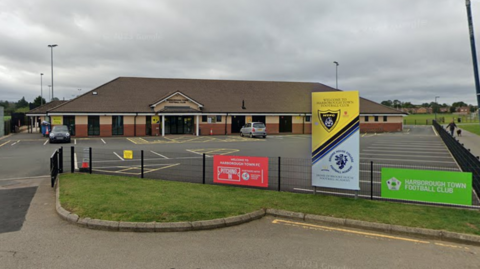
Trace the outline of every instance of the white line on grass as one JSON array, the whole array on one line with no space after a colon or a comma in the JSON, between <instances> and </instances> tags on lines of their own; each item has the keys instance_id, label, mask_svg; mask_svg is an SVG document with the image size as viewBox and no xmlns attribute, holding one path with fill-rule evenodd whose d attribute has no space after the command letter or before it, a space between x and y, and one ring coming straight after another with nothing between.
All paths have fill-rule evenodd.
<instances>
[{"instance_id":1,"label":"white line on grass","mask_svg":"<svg viewBox=\"0 0 480 269\"><path fill-rule=\"evenodd\" d=\"M162 157L166 159L170 159L169 158L163 155L153 151L149 151L152 153L158 156Z\"/></svg>"},{"instance_id":2,"label":"white line on grass","mask_svg":"<svg viewBox=\"0 0 480 269\"><path fill-rule=\"evenodd\" d=\"M115 152L113 152L120 160L125 161L124 159Z\"/></svg>"}]
</instances>

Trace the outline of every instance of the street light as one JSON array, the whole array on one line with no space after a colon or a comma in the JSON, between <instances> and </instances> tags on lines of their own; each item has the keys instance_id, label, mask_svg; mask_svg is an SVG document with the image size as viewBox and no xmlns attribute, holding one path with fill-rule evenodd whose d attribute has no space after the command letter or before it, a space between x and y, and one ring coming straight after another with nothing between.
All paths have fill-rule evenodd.
<instances>
[{"instance_id":1,"label":"street light","mask_svg":"<svg viewBox=\"0 0 480 269\"><path fill-rule=\"evenodd\" d=\"M466 0L466 5L468 22L469 30L470 42L471 48L472 60L474 72L474 77L476 89L477 99L477 105L480 107L480 82L478 70L477 59L475 43L474 35L473 22L471 11L470 0ZM480 108L479 110L479 119L480 117Z\"/></svg>"},{"instance_id":2,"label":"street light","mask_svg":"<svg viewBox=\"0 0 480 269\"><path fill-rule=\"evenodd\" d=\"M336 61L332 62L336 65L336 88L338 91L338 69L339 63Z\"/></svg>"},{"instance_id":3,"label":"street light","mask_svg":"<svg viewBox=\"0 0 480 269\"><path fill-rule=\"evenodd\" d=\"M437 99L438 98L440 98L440 96L435 96L435 104L433 105L437 105L438 108ZM435 121L437 121L437 110L435 110Z\"/></svg>"},{"instance_id":4,"label":"street light","mask_svg":"<svg viewBox=\"0 0 480 269\"><path fill-rule=\"evenodd\" d=\"M49 89L49 98L51 102L52 100L52 98L50 98L50 89L52 86L53 85L48 85Z\"/></svg>"},{"instance_id":5,"label":"street light","mask_svg":"<svg viewBox=\"0 0 480 269\"><path fill-rule=\"evenodd\" d=\"M40 72L41 80L41 107L43 104L43 75L45 74L41 73Z\"/></svg>"},{"instance_id":6,"label":"street light","mask_svg":"<svg viewBox=\"0 0 480 269\"><path fill-rule=\"evenodd\" d=\"M51 100L53 100L54 96L54 89L53 72L53 48L57 46L56 44L51 44L53 45L49 45L47 46L51 48L51 87L52 93Z\"/></svg>"}]
</instances>

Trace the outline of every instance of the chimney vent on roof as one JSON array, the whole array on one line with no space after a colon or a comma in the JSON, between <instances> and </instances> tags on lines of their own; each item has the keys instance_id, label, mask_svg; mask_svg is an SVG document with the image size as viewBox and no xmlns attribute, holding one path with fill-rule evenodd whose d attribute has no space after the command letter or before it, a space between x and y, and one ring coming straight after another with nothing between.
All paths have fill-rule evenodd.
<instances>
[{"instance_id":1,"label":"chimney vent on roof","mask_svg":"<svg viewBox=\"0 0 480 269\"><path fill-rule=\"evenodd\" d=\"M99 94L95 91L91 93L94 95L96 95Z\"/></svg>"}]
</instances>

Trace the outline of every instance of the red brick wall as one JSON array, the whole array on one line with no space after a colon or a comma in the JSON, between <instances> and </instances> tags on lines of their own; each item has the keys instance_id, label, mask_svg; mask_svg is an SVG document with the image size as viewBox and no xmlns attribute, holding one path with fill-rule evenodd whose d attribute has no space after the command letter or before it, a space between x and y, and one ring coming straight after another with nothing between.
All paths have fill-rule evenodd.
<instances>
[{"instance_id":1,"label":"red brick wall","mask_svg":"<svg viewBox=\"0 0 480 269\"><path fill-rule=\"evenodd\" d=\"M132 124L124 124L124 136L134 136L134 125Z\"/></svg>"},{"instance_id":2,"label":"red brick wall","mask_svg":"<svg viewBox=\"0 0 480 269\"><path fill-rule=\"evenodd\" d=\"M305 123L305 134L311 134L312 130L311 125L311 123Z\"/></svg>"},{"instance_id":3,"label":"red brick wall","mask_svg":"<svg viewBox=\"0 0 480 269\"><path fill-rule=\"evenodd\" d=\"M85 125L76 124L75 129L75 137L87 137L88 135L88 125L84 124Z\"/></svg>"},{"instance_id":4,"label":"red brick wall","mask_svg":"<svg viewBox=\"0 0 480 269\"><path fill-rule=\"evenodd\" d=\"M266 123L267 133L268 134L278 134L279 132L279 124L269 123L267 125Z\"/></svg>"},{"instance_id":5,"label":"red brick wall","mask_svg":"<svg viewBox=\"0 0 480 269\"><path fill-rule=\"evenodd\" d=\"M106 125L108 124L100 124L100 136L103 137L107 137L112 136L112 125L110 124Z\"/></svg>"},{"instance_id":6,"label":"red brick wall","mask_svg":"<svg viewBox=\"0 0 480 269\"><path fill-rule=\"evenodd\" d=\"M378 132L376 133L387 132L395 132L402 131L402 123L369 123L367 124L360 124L360 132L365 133L373 133Z\"/></svg>"},{"instance_id":7,"label":"red brick wall","mask_svg":"<svg viewBox=\"0 0 480 269\"><path fill-rule=\"evenodd\" d=\"M137 124L136 127L136 136L145 136L146 134L146 125L144 124Z\"/></svg>"},{"instance_id":8,"label":"red brick wall","mask_svg":"<svg viewBox=\"0 0 480 269\"><path fill-rule=\"evenodd\" d=\"M160 124L152 124L152 136L160 136L162 135L161 128Z\"/></svg>"},{"instance_id":9,"label":"red brick wall","mask_svg":"<svg viewBox=\"0 0 480 269\"><path fill-rule=\"evenodd\" d=\"M213 132L213 135L225 135L225 124L211 124L205 123L207 124L200 124L200 135L210 135L210 130L214 131ZM227 125L227 134L229 130L230 132L231 130L232 129L228 130L229 126L230 125Z\"/></svg>"},{"instance_id":10,"label":"red brick wall","mask_svg":"<svg viewBox=\"0 0 480 269\"><path fill-rule=\"evenodd\" d=\"M302 123L296 123L298 124L293 123L292 126L292 133L295 134L303 134L304 130L304 126ZM307 129L305 128L305 131ZM306 128L306 124L305 125Z\"/></svg>"}]
</instances>

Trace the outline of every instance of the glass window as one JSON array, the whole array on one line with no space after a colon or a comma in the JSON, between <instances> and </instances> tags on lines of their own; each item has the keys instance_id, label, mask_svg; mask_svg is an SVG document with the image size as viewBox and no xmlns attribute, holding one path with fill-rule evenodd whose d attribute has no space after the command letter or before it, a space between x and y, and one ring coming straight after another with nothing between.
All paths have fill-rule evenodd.
<instances>
[{"instance_id":1,"label":"glass window","mask_svg":"<svg viewBox=\"0 0 480 269\"><path fill-rule=\"evenodd\" d=\"M379 117L378 116L374 116L374 121L377 122L379 121Z\"/></svg>"},{"instance_id":2,"label":"glass window","mask_svg":"<svg viewBox=\"0 0 480 269\"><path fill-rule=\"evenodd\" d=\"M202 122L207 122L208 121L207 116L203 115L205 116L202 116Z\"/></svg>"},{"instance_id":3,"label":"glass window","mask_svg":"<svg viewBox=\"0 0 480 269\"><path fill-rule=\"evenodd\" d=\"M254 123L253 126L255 128L265 128L265 125L262 123Z\"/></svg>"},{"instance_id":4,"label":"glass window","mask_svg":"<svg viewBox=\"0 0 480 269\"><path fill-rule=\"evenodd\" d=\"M386 122L387 122L387 116L383 116L383 121Z\"/></svg>"},{"instance_id":5,"label":"glass window","mask_svg":"<svg viewBox=\"0 0 480 269\"><path fill-rule=\"evenodd\" d=\"M311 116L306 116L305 119L306 122L311 122Z\"/></svg>"},{"instance_id":6,"label":"glass window","mask_svg":"<svg viewBox=\"0 0 480 269\"><path fill-rule=\"evenodd\" d=\"M366 123L367 122L369 121L369 117L367 116L366 115L364 119Z\"/></svg>"},{"instance_id":7,"label":"glass window","mask_svg":"<svg viewBox=\"0 0 480 269\"><path fill-rule=\"evenodd\" d=\"M222 116L216 116L216 122L222 122Z\"/></svg>"},{"instance_id":8,"label":"glass window","mask_svg":"<svg viewBox=\"0 0 480 269\"><path fill-rule=\"evenodd\" d=\"M123 121L123 116L112 116L112 135L122 135L124 134Z\"/></svg>"}]
</instances>

